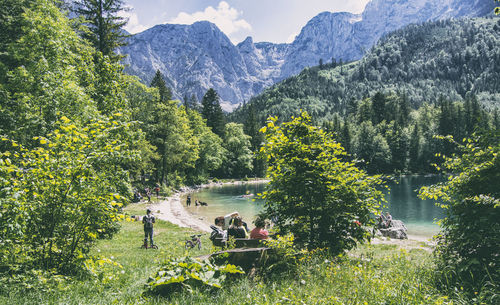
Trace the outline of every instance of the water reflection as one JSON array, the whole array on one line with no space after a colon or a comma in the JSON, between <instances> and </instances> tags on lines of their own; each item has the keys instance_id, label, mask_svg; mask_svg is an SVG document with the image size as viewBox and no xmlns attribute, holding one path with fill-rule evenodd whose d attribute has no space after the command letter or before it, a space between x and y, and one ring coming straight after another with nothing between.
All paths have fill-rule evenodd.
<instances>
[{"instance_id":1,"label":"water reflection","mask_svg":"<svg viewBox=\"0 0 500 305\"><path fill-rule=\"evenodd\" d=\"M394 219L399 219L406 223L410 235L417 235L429 237L438 232L440 228L433 222L443 217L443 210L435 205L433 201L425 200L420 200L417 196L417 191L421 186L433 184L444 180L439 176L407 176L397 178L393 181L387 181L390 191L385 191L387 202L383 211L389 211L392 215ZM249 224L252 222L257 214L263 209L264 203L255 197L245 198L240 196L251 193L256 194L264 191L265 184L231 185L219 186L201 190L192 194L192 202L197 199L208 203L209 207L196 207L192 205L188 210L199 217L210 223L218 216L222 216L237 210Z\"/></svg>"}]
</instances>

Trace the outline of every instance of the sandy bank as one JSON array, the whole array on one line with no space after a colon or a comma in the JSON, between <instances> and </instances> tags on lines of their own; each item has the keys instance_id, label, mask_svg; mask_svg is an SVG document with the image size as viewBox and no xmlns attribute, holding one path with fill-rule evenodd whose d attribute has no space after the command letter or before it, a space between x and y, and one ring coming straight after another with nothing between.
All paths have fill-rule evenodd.
<instances>
[{"instance_id":1,"label":"sandy bank","mask_svg":"<svg viewBox=\"0 0 500 305\"><path fill-rule=\"evenodd\" d=\"M211 232L210 226L211 225L187 211L181 201L181 197L186 194L201 188L207 188L222 185L230 185L249 184L266 182L268 180L250 180L248 181L235 181L220 183L222 182L214 182L193 187L185 187L178 191L173 195L162 200L155 204L151 205L151 209L155 212L155 216L159 219L170 222L181 227L190 228L194 230L205 232Z\"/></svg>"}]
</instances>

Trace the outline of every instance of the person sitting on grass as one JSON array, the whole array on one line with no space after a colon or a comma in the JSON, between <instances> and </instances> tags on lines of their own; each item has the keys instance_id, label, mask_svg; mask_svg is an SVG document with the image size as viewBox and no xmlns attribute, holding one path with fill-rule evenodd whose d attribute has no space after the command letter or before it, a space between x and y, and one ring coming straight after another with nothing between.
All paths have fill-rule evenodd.
<instances>
[{"instance_id":1,"label":"person sitting on grass","mask_svg":"<svg viewBox=\"0 0 500 305\"><path fill-rule=\"evenodd\" d=\"M146 213L148 214L143 217L142 221L144 225L144 231L145 235L144 242L145 246L147 244L148 236L150 240L150 246L154 246L153 237L153 225L155 222L155 217L151 214L151 210L147 209Z\"/></svg>"},{"instance_id":2,"label":"person sitting on grass","mask_svg":"<svg viewBox=\"0 0 500 305\"><path fill-rule=\"evenodd\" d=\"M258 217L254 222L255 226L256 226L250 233L250 238L253 239L267 239L269 234L267 230L263 229L265 228L265 222L262 218Z\"/></svg>"},{"instance_id":3,"label":"person sitting on grass","mask_svg":"<svg viewBox=\"0 0 500 305\"><path fill-rule=\"evenodd\" d=\"M229 238L231 236L235 238L246 238L247 236L247 232L243 226L242 218L240 217L235 217L233 223L229 228L228 230L228 234Z\"/></svg>"}]
</instances>

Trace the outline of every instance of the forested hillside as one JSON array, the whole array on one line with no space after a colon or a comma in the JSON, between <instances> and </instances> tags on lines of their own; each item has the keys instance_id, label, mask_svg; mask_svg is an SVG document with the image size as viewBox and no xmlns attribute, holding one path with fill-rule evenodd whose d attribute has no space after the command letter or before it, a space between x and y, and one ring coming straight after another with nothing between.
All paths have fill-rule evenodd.
<instances>
[{"instance_id":1,"label":"forested hillside","mask_svg":"<svg viewBox=\"0 0 500 305\"><path fill-rule=\"evenodd\" d=\"M292 77L270 88L260 95L252 99L233 114L233 119L242 120L250 104L254 106L257 113L263 117L270 115L286 118L298 113L299 109L307 110L314 119L333 119L333 113L345 114L352 102L372 95L379 91L386 92L398 92L405 95L412 106L417 107L426 102L435 102L441 95L453 101L462 101L469 94L474 94L483 105L492 106L500 102L500 31L500 20L496 18L479 18L441 21L409 26L385 36L360 61L351 63L334 62L303 70L298 76Z\"/></svg>"},{"instance_id":2,"label":"forested hillside","mask_svg":"<svg viewBox=\"0 0 500 305\"><path fill-rule=\"evenodd\" d=\"M351 156L362 161L360 165L372 173L427 173L435 171L433 164L442 161L435 154L451 154L457 147L434 137L452 135L458 141L478 130L500 129L498 109L500 102L500 40L497 35L500 30L500 19L473 19L444 21L410 26L384 37L361 61L344 64L333 62L304 70L300 75L288 79L264 92L231 114L232 119L243 122L250 126L262 123L269 116L277 116L279 120L286 121L302 109L309 112L316 124L336 134L337 141L341 142ZM254 140L260 137L251 128L247 127L248 133Z\"/></svg>"}]
</instances>

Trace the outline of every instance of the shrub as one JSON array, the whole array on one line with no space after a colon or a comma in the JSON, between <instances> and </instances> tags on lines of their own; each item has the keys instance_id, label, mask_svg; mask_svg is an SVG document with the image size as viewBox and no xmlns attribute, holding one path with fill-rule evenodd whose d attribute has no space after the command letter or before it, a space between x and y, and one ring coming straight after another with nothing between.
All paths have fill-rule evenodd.
<instances>
[{"instance_id":1,"label":"shrub","mask_svg":"<svg viewBox=\"0 0 500 305\"><path fill-rule=\"evenodd\" d=\"M54 269L60 272L68 273L81 269L91 247L98 238L109 237L117 231L117 223L123 217L120 213L125 198L119 194L121 172L118 164L136 156L120 138L126 133L127 125L113 120L106 120L90 123L85 127L78 127L65 117L55 125L56 129L46 137L34 138L41 146L31 149L25 148L13 141L3 138L3 143L11 143L11 148L0 155L0 254L2 271L16 272L20 268Z\"/></svg>"},{"instance_id":2,"label":"shrub","mask_svg":"<svg viewBox=\"0 0 500 305\"><path fill-rule=\"evenodd\" d=\"M500 132L489 134L478 135L473 139L466 140L465 145L459 145L460 153L449 157L445 157L443 172L450 174L448 181L428 187L424 187L419 191L422 198L440 199L444 202L442 206L446 209L446 218L442 220L441 224L443 231L438 237L438 245L435 251L438 265L438 270L443 279L443 283L450 287L465 288L471 292L477 292L482 286L493 284L495 290L499 291L500 273L500 169ZM447 140L454 141L449 136Z\"/></svg>"},{"instance_id":3,"label":"shrub","mask_svg":"<svg viewBox=\"0 0 500 305\"><path fill-rule=\"evenodd\" d=\"M171 293L177 291L184 289L191 291L195 288L216 289L222 288L228 276L233 275L244 274L244 271L239 267L229 264L219 266L211 263L207 260L201 261L188 257L166 261L155 275L149 279L146 285L146 293L167 296Z\"/></svg>"},{"instance_id":4,"label":"shrub","mask_svg":"<svg viewBox=\"0 0 500 305\"><path fill-rule=\"evenodd\" d=\"M297 242L310 248L328 248L335 254L353 248L357 242L369 239L371 235L367 225L373 222L371 215L380 206L379 202L383 197L382 192L376 187L383 183L379 176L369 176L350 162L345 161L346 154L342 146L333 139L331 135L316 127L312 126L310 116L303 112L300 116L281 126L275 126L276 118L271 118L261 131L265 133L266 141L260 152L266 157L268 166L267 178L271 180L262 197L266 200L266 210L269 218L276 220L280 233L285 234L289 232L293 233ZM358 226L357 221L363 224Z\"/></svg>"}]
</instances>

